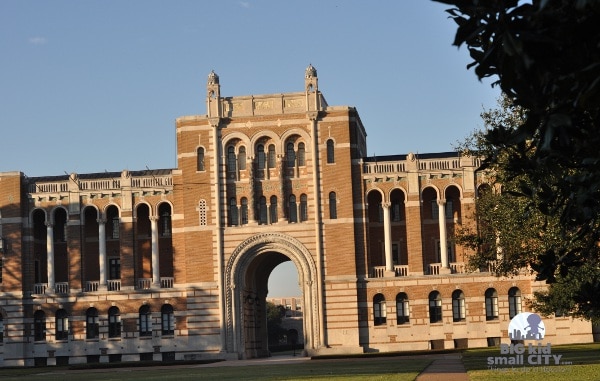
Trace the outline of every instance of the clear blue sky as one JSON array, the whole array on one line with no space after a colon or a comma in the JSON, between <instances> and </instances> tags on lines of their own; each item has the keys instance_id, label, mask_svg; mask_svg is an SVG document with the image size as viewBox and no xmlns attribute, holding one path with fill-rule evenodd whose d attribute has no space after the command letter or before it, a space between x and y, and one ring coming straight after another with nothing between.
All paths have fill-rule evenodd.
<instances>
[{"instance_id":1,"label":"clear blue sky","mask_svg":"<svg viewBox=\"0 0 600 381\"><path fill-rule=\"evenodd\" d=\"M480 81L465 67L470 61L466 49L450 46L457 28L444 11L448 7L428 0L390 1L338 0L269 1L129 0L52 1L4 0L0 1L0 171L21 171L30 176L55 175L73 172L82 173L176 167L176 155L174 119L182 115L205 114L205 86L208 73L214 69L220 77L222 96L228 96L302 91L304 70L310 62L318 69L319 87L330 105L356 106L367 131L368 155L380 155L448 151L457 142L481 125L480 112L494 106L500 90ZM282 279L289 280L289 273L283 272Z\"/></svg>"}]
</instances>

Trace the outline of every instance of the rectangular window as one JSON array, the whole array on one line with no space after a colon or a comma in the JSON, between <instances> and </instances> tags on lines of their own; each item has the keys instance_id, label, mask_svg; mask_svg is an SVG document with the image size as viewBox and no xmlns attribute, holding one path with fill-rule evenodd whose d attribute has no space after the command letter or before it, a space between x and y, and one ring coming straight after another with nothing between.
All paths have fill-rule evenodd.
<instances>
[{"instance_id":1,"label":"rectangular window","mask_svg":"<svg viewBox=\"0 0 600 381\"><path fill-rule=\"evenodd\" d=\"M86 328L86 339L95 339L99 337L99 323L98 316L89 316L87 317Z\"/></svg>"},{"instance_id":2,"label":"rectangular window","mask_svg":"<svg viewBox=\"0 0 600 381\"><path fill-rule=\"evenodd\" d=\"M140 316L140 336L150 336L152 335L151 326L150 320L148 315L144 315Z\"/></svg>"},{"instance_id":3,"label":"rectangular window","mask_svg":"<svg viewBox=\"0 0 600 381\"><path fill-rule=\"evenodd\" d=\"M392 255L393 263L394 265L398 265L400 264L399 251L399 244L397 243L392 243Z\"/></svg>"},{"instance_id":4,"label":"rectangular window","mask_svg":"<svg viewBox=\"0 0 600 381\"><path fill-rule=\"evenodd\" d=\"M120 258L109 258L109 279L112 280L118 280L121 278L120 269Z\"/></svg>"},{"instance_id":5,"label":"rectangular window","mask_svg":"<svg viewBox=\"0 0 600 381\"><path fill-rule=\"evenodd\" d=\"M117 217L116 217L112 219L111 235L112 239L119 239L120 235L120 219Z\"/></svg>"},{"instance_id":6,"label":"rectangular window","mask_svg":"<svg viewBox=\"0 0 600 381\"><path fill-rule=\"evenodd\" d=\"M453 217L453 201L451 200L447 200L445 204L445 215L446 219L452 219Z\"/></svg>"}]
</instances>

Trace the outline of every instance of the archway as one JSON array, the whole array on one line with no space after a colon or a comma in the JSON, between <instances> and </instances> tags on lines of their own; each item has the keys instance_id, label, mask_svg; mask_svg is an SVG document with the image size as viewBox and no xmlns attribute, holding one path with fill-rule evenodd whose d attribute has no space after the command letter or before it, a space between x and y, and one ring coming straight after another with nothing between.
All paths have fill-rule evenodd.
<instances>
[{"instance_id":1,"label":"archway","mask_svg":"<svg viewBox=\"0 0 600 381\"><path fill-rule=\"evenodd\" d=\"M304 314L303 322L305 351L310 354L320 346L319 333L319 301L317 289L317 275L315 263L310 253L303 244L294 238L284 234L274 233L266 233L253 236L245 240L234 250L227 264L225 277L226 289L226 344L228 353L237 353L239 358L265 357L269 355L266 322L266 301L268 277L273 269L282 262L292 260L298 271L298 277L303 298Z\"/></svg>"}]
</instances>

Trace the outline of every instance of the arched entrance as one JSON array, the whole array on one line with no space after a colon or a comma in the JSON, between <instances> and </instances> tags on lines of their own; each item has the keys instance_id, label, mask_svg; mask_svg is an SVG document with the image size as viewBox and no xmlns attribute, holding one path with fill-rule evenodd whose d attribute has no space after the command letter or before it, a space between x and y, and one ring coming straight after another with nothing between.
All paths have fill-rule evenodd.
<instances>
[{"instance_id":1,"label":"arched entrance","mask_svg":"<svg viewBox=\"0 0 600 381\"><path fill-rule=\"evenodd\" d=\"M266 233L252 236L241 243L233 252L227 264L225 277L226 295L226 344L228 353L238 353L239 358L268 357L268 341L266 325L266 301L268 277L273 269L279 264L288 260L293 261L298 271L298 277L303 297L303 317L305 350L309 353L320 346L319 340L317 275L316 266L310 253L303 244L294 238L284 234L274 233Z\"/></svg>"}]
</instances>

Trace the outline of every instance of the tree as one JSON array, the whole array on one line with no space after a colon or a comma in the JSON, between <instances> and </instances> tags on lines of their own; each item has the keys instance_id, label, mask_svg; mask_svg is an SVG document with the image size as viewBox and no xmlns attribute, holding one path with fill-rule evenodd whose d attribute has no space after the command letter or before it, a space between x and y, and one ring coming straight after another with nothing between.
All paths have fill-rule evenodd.
<instances>
[{"instance_id":1,"label":"tree","mask_svg":"<svg viewBox=\"0 0 600 381\"><path fill-rule=\"evenodd\" d=\"M434 0L454 6L447 11L458 26L454 42L456 46L466 45L473 60L470 64L479 78L493 77L497 79L493 85L498 85L515 106L525 110L522 121L515 125L498 124L490 127L480 135L487 145L484 167L502 173L502 181L513 181L511 191L524 205L518 212L541 216L552 228L552 239L540 239L544 244L531 251L526 259L538 279L553 284L576 278L582 282L572 293L572 301L585 310L590 318L600 318L599 284L600 250L600 46L600 0L533 0L529 2L514 0ZM515 268L522 264L515 260Z\"/></svg>"},{"instance_id":2,"label":"tree","mask_svg":"<svg viewBox=\"0 0 600 381\"><path fill-rule=\"evenodd\" d=\"M279 345L279 340L285 335L286 331L281 325L282 323L282 319L285 315L285 308L281 305L276 305L268 301L266 305L267 324L268 338L269 344L275 345Z\"/></svg>"},{"instance_id":3,"label":"tree","mask_svg":"<svg viewBox=\"0 0 600 381\"><path fill-rule=\"evenodd\" d=\"M522 189L531 186L528 178L522 174L517 176L504 170L507 155L499 155L496 162L487 167L485 173L488 186L479 187L476 206L477 230L463 229L456 231L456 241L474 251L469 260L470 269L492 268L497 276L509 276L541 266L540 254L554 251L558 248L571 251L580 251L585 249L580 240L564 241L562 231L560 216L556 214L543 214L535 205L540 202L537 194L523 196ZM588 303L599 290L593 288L599 284L600 272L597 266L589 265L594 261L587 261L573 268L566 275L556 274L555 279L545 292L536 292L532 305L539 312L545 315L553 314L558 311L591 320L596 319L599 310L597 303ZM513 104L508 96L504 95L498 102L498 108L483 112L482 117L486 130L476 131L456 148L466 153L488 156L496 149L485 138L485 132L499 125L518 127L526 116L526 110Z\"/></svg>"}]
</instances>

